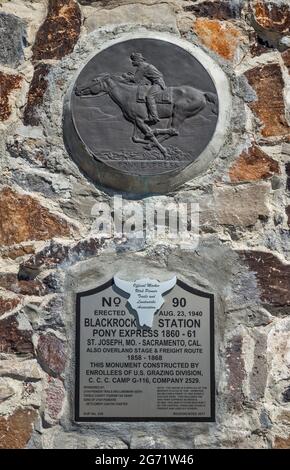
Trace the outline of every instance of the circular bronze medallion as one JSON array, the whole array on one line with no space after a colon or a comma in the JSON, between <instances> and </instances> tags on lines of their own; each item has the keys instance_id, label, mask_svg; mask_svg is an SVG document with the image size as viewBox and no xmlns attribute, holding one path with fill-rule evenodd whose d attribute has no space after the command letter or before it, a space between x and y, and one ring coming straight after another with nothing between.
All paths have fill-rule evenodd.
<instances>
[{"instance_id":1,"label":"circular bronze medallion","mask_svg":"<svg viewBox=\"0 0 290 470\"><path fill-rule=\"evenodd\" d=\"M105 47L99 52L83 67L70 91L65 104L64 137L66 145L73 159L91 180L112 188L139 193L158 192L165 192L177 186L196 174L189 170L205 151L212 140L216 130L219 114L219 98L214 78L188 47L181 47L177 40L171 41L157 38L148 37L120 40ZM206 154L204 158L206 165L213 157L213 149L209 158Z\"/></svg>"}]
</instances>

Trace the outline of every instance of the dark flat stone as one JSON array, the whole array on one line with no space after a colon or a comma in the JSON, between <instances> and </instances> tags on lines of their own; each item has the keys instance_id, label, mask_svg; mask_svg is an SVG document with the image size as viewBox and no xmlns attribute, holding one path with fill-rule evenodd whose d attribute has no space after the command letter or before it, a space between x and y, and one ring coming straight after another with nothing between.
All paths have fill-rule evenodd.
<instances>
[{"instance_id":1,"label":"dark flat stone","mask_svg":"<svg viewBox=\"0 0 290 470\"><path fill-rule=\"evenodd\" d=\"M18 321L17 316L13 315L1 320L0 325L0 344L1 352L11 353L22 354L33 356L34 354L34 348L32 340L32 330L27 330L19 329Z\"/></svg>"},{"instance_id":2,"label":"dark flat stone","mask_svg":"<svg viewBox=\"0 0 290 470\"><path fill-rule=\"evenodd\" d=\"M33 78L31 82L28 95L27 102L24 112L23 119L24 124L27 125L35 126L39 125L38 109L41 105L43 101L43 98L48 86L47 76L50 70L51 66L47 64L41 63L35 67Z\"/></svg>"},{"instance_id":3,"label":"dark flat stone","mask_svg":"<svg viewBox=\"0 0 290 470\"><path fill-rule=\"evenodd\" d=\"M250 251L240 251L238 252L241 257L246 263L251 271L255 273L258 286L261 292L261 300L271 305L280 306L285 306L290 305L290 264L285 264L278 258L271 253L260 251L248 250Z\"/></svg>"},{"instance_id":4,"label":"dark flat stone","mask_svg":"<svg viewBox=\"0 0 290 470\"><path fill-rule=\"evenodd\" d=\"M14 15L4 13L0 13L0 64L8 66L15 67L19 65L23 61L24 55L24 48L27 44L25 23L21 19Z\"/></svg>"},{"instance_id":5,"label":"dark flat stone","mask_svg":"<svg viewBox=\"0 0 290 470\"><path fill-rule=\"evenodd\" d=\"M207 1L197 4L190 4L183 7L183 10L193 12L195 16L210 18L210 19L225 20L239 18L241 14L242 6L242 2L236 3L231 2L227 1Z\"/></svg>"}]
</instances>

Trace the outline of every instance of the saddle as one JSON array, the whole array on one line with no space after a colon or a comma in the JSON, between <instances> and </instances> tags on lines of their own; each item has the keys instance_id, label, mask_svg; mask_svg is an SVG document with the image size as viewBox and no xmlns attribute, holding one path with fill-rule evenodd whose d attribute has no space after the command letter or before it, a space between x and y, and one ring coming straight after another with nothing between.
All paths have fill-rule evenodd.
<instances>
[{"instance_id":1,"label":"saddle","mask_svg":"<svg viewBox=\"0 0 290 470\"><path fill-rule=\"evenodd\" d=\"M155 100L157 104L172 104L172 89L170 88L166 88L166 89L161 91L155 96ZM137 92L136 101L140 103L145 103L146 101L146 97L148 89L148 86L144 85L139 85L137 89Z\"/></svg>"}]
</instances>

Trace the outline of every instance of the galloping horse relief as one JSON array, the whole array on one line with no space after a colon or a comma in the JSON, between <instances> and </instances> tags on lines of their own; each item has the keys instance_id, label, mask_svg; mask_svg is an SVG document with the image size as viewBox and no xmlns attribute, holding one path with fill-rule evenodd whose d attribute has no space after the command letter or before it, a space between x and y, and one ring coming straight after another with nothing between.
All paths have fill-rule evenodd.
<instances>
[{"instance_id":1,"label":"galloping horse relief","mask_svg":"<svg viewBox=\"0 0 290 470\"><path fill-rule=\"evenodd\" d=\"M132 65L136 68L135 74L131 71L124 73L101 73L94 77L91 82L75 88L75 96L84 98L102 96L106 93L114 103L120 108L125 119L133 124L133 130L132 141L137 144L144 144L146 151L157 147L165 158L169 153L162 143L178 135L184 121L197 115L209 105L211 113L217 116L218 110L218 101L215 93L200 90L192 86L185 85L177 86L166 86L165 79L156 64L152 64L139 52L133 52L130 57Z\"/></svg>"},{"instance_id":2,"label":"galloping horse relief","mask_svg":"<svg viewBox=\"0 0 290 470\"><path fill-rule=\"evenodd\" d=\"M222 126L230 117L230 101L227 94L229 89L226 75L214 61L200 48L182 39L160 33L155 38L153 33L147 32L146 37L118 38L103 43L100 48L79 71L76 79L66 95L64 105L64 142L69 154L84 174L92 181L107 187L133 193L164 193L181 185L206 169L222 147L227 126Z\"/></svg>"}]
</instances>

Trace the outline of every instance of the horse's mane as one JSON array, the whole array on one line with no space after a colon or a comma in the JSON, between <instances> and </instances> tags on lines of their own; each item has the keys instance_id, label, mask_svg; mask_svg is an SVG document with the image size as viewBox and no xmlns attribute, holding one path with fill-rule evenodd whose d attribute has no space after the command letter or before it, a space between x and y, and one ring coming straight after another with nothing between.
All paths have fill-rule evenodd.
<instances>
[{"instance_id":1,"label":"horse's mane","mask_svg":"<svg viewBox=\"0 0 290 470\"><path fill-rule=\"evenodd\" d=\"M116 81L120 83L126 84L130 86L135 85L133 82L130 82L123 77L121 73L112 74L110 73L101 73L103 74L99 74L98 77L103 78L109 77Z\"/></svg>"},{"instance_id":2,"label":"horse's mane","mask_svg":"<svg viewBox=\"0 0 290 470\"><path fill-rule=\"evenodd\" d=\"M112 78L118 82L120 83L124 83L130 86L131 86L137 85L133 82L130 82L124 78L121 74L110 74L111 78Z\"/></svg>"}]
</instances>

